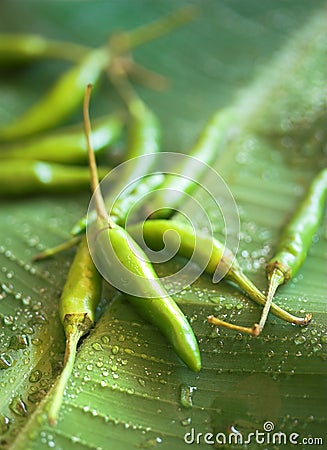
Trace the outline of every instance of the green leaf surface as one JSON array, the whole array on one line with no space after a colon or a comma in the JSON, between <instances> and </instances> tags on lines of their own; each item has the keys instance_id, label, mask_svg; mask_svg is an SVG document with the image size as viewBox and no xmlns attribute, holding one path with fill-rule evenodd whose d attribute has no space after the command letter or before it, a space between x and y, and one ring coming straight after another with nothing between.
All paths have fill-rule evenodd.
<instances>
[{"instance_id":1,"label":"green leaf surface","mask_svg":"<svg viewBox=\"0 0 327 450\"><path fill-rule=\"evenodd\" d=\"M58 315L58 300L73 256L74 250L37 264L30 263L34 254L67 238L71 227L86 208L90 194L86 192L76 196L38 196L0 202L0 448L11 450L26 449L126 449L139 448L184 449L193 437L196 448L208 448L204 434L225 434L236 428L246 437L249 432L263 431L264 422L273 422L276 432L299 433L298 442L307 437L322 437L326 446L326 340L326 225L322 225L315 237L307 259L296 277L277 291L276 302L294 314L313 313L313 320L307 328L297 328L270 315L263 334L257 338L213 327L205 321L209 313L241 325L250 325L259 319L261 309L234 286L224 282L214 285L206 275L174 297L191 322L199 342L203 363L203 369L196 375L186 368L154 327L142 321L122 296L105 286L95 329L80 345L73 374L67 388L57 426L51 428L46 421L46 409L51 397L51 387L61 371L65 341ZM169 77L170 88L161 94L140 87L139 92L158 115L163 125L164 150L186 151L210 115L219 108L234 104L237 135L214 164L234 195L240 213L241 231L238 258L242 267L261 290L266 289L265 264L272 254L281 231L315 173L327 163L324 149L326 142L325 56L326 52L323 1L216 1L201 1L202 14L196 21L166 37L146 45L135 52L137 60ZM134 27L159 17L185 3L181 1L64 1L2 1L1 31L31 31L94 46L102 44L113 29ZM46 90L67 65L45 61L3 74L0 83L0 120L4 124L23 111ZM117 108L118 98L105 82L93 97L94 115ZM258 443L253 439L249 445L216 445L220 448L294 448L291 444ZM216 234L220 236L223 227L214 211L208 211ZM158 268L163 272L170 272L184 261L177 259ZM302 443L295 448L316 448ZM81 121L81 112L70 120Z\"/></svg>"}]
</instances>

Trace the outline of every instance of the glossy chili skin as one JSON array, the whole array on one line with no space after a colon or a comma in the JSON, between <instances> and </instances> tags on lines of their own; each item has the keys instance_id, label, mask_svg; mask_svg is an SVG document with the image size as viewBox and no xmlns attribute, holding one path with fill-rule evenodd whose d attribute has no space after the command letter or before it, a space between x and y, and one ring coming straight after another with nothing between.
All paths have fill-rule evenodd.
<instances>
[{"instance_id":1,"label":"glossy chili skin","mask_svg":"<svg viewBox=\"0 0 327 450\"><path fill-rule=\"evenodd\" d=\"M61 123L82 103L84 94L85 86L91 82L95 85L98 81L102 72L108 64L110 59L110 54L108 48L100 48L90 51L80 62L69 69L63 74L49 91L35 104L13 122L0 130L0 140L10 140L23 138L51 128Z\"/></svg>"},{"instance_id":2,"label":"glossy chili skin","mask_svg":"<svg viewBox=\"0 0 327 450\"><path fill-rule=\"evenodd\" d=\"M156 326L171 344L177 354L185 363L188 367L194 371L199 371L201 367L201 363L200 354L197 342L192 329L186 318L180 309L174 301L169 295L158 278L152 266L148 261L146 256L142 250L123 228L115 225L113 228L100 229L97 233L94 246L97 257L101 261L101 266L105 272L115 276L119 284L120 278L126 274L120 272L120 266L114 263L117 257L122 265L131 273L139 276L137 290L144 293L144 297L139 297L127 295L129 301L140 315L145 319Z\"/></svg>"},{"instance_id":3,"label":"glossy chili skin","mask_svg":"<svg viewBox=\"0 0 327 450\"><path fill-rule=\"evenodd\" d=\"M279 284L286 283L291 277L295 276L305 259L308 251L312 243L312 239L320 224L325 210L327 186L327 169L322 169L316 176L311 183L307 192L299 205L290 221L284 229L276 249L276 253L267 266L267 274L269 279L274 271L278 271L281 279Z\"/></svg>"},{"instance_id":4,"label":"glossy chili skin","mask_svg":"<svg viewBox=\"0 0 327 450\"><path fill-rule=\"evenodd\" d=\"M55 132L43 134L36 137L27 139L22 142L0 146L0 159L13 159L38 160L66 164L78 164L87 162L87 151L84 132L82 125L71 127L65 127ZM116 113L95 119L92 134L92 140L95 153L100 154L109 146L116 142L121 135L124 125L123 114Z\"/></svg>"},{"instance_id":5,"label":"glossy chili skin","mask_svg":"<svg viewBox=\"0 0 327 450\"><path fill-rule=\"evenodd\" d=\"M3 160L0 164L0 197L15 197L33 194L48 193L58 193L77 192L83 189L89 189L89 171L87 167L79 166L68 166L59 164L40 161L24 160ZM102 177L108 173L108 168L100 168L100 176Z\"/></svg>"},{"instance_id":6,"label":"glossy chili skin","mask_svg":"<svg viewBox=\"0 0 327 450\"><path fill-rule=\"evenodd\" d=\"M25 33L0 33L0 67L6 67L26 63L40 59L51 58L55 58L67 60L75 62L79 61L89 50L87 47L69 42L53 40L37 34Z\"/></svg>"},{"instance_id":7,"label":"glossy chili skin","mask_svg":"<svg viewBox=\"0 0 327 450\"><path fill-rule=\"evenodd\" d=\"M246 276L242 271L238 263L234 254L216 239L205 234L197 233L190 226L174 220L149 220L141 224L134 225L128 228L129 233L133 236L140 237L142 233L146 243L151 249L158 250L162 249L164 245L163 238L165 234L165 245L170 246L175 249L177 243L179 243L178 254L186 258L190 258L193 254L193 261L203 267L205 272L212 275L216 272L217 268L226 274L225 278L233 282L246 292L252 300L261 305L265 304L266 298ZM273 303L271 309L273 314L282 319L296 324L303 325L309 321L309 318L300 318L292 315ZM173 229L174 233L165 233Z\"/></svg>"},{"instance_id":8,"label":"glossy chili skin","mask_svg":"<svg viewBox=\"0 0 327 450\"><path fill-rule=\"evenodd\" d=\"M64 363L63 369L55 385L48 411L48 420L50 425L55 425L62 402L66 386L72 372L75 359L77 346L81 337L89 332L94 325L96 309L101 297L102 279L95 266L89 252L86 237L84 237L80 243L68 274L67 279L62 292L59 304L59 312L60 320L63 326L66 338L66 345Z\"/></svg>"},{"instance_id":9,"label":"glossy chili skin","mask_svg":"<svg viewBox=\"0 0 327 450\"><path fill-rule=\"evenodd\" d=\"M197 184L206 173L206 165L211 166L224 149L229 139L233 129L234 113L232 109L225 109L215 113L206 124L194 146L186 154L205 164L200 166L192 159L186 159L184 164L179 167L174 168L174 172L180 175L179 177L167 174L163 183L160 187L160 191L151 200L151 204L145 206L151 214L151 219L162 219L170 217L185 199L185 194L192 194L196 188ZM170 191L173 190L174 194Z\"/></svg>"},{"instance_id":10,"label":"glossy chili skin","mask_svg":"<svg viewBox=\"0 0 327 450\"><path fill-rule=\"evenodd\" d=\"M59 311L60 319L65 328L69 323L81 320L81 327L85 327L85 333L95 324L95 311L100 299L101 293L102 280L101 276L95 267L88 248L86 237L84 237L79 245L75 256L67 277L61 296L59 306Z\"/></svg>"}]
</instances>

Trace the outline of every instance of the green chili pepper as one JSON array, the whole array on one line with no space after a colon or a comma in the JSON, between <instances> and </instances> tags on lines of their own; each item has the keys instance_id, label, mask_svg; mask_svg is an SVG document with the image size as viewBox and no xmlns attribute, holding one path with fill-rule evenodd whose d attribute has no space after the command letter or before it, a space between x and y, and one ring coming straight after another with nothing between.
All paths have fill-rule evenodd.
<instances>
[{"instance_id":1,"label":"green chili pepper","mask_svg":"<svg viewBox=\"0 0 327 450\"><path fill-rule=\"evenodd\" d=\"M187 258L193 257L194 262L198 263L208 274L212 275L216 272L217 267L224 273L226 273L225 278L239 286L252 300L261 305L265 305L266 301L265 297L247 277L241 269L234 254L216 239L204 234L196 233L193 228L180 222L172 220L149 220L143 223L131 226L128 230L131 235L135 237L141 235L140 230L142 231L146 244L151 248L155 250L161 250L164 246L175 248L178 243L178 253ZM292 315L273 303L270 311L278 317L289 322L300 325L306 325L312 317L308 314L304 319ZM222 325L226 325L231 329L235 326L211 317L210 322ZM258 327L254 325L253 329L242 329L242 331L250 331L253 335L258 335ZM172 229L175 233L164 233ZM175 241L178 234L179 240ZM238 330L242 327L236 326ZM194 252L196 246L196 254Z\"/></svg>"},{"instance_id":2,"label":"green chili pepper","mask_svg":"<svg viewBox=\"0 0 327 450\"><path fill-rule=\"evenodd\" d=\"M79 61L89 50L87 47L69 42L52 40L37 34L24 34L2 33L0 35L0 66L9 66L29 62L37 59L50 58L55 58L67 60L75 62Z\"/></svg>"},{"instance_id":3,"label":"green chili pepper","mask_svg":"<svg viewBox=\"0 0 327 450\"><path fill-rule=\"evenodd\" d=\"M0 131L0 139L4 140L19 139L56 126L69 116L80 104L83 98L84 88L87 83L91 81L96 84L102 72L109 63L109 51L104 47L99 49L91 50L79 63L75 65L63 74L49 92L45 96L14 122L8 125Z\"/></svg>"},{"instance_id":4,"label":"green chili pepper","mask_svg":"<svg viewBox=\"0 0 327 450\"><path fill-rule=\"evenodd\" d=\"M189 159L181 166L173 169L180 176L167 175L164 182L160 187L159 193L151 200L151 204L145 207L154 212L149 216L153 219L162 219L171 216L184 199L185 194L191 194L197 186L197 182L205 175L205 165L202 166L202 170L199 171L199 164L194 164L194 160ZM223 111L219 111L213 115L206 125L195 144L187 154L193 157L208 165L212 165L218 155L224 148L229 138L233 124L234 114L232 109L224 109ZM173 189L174 195L171 194Z\"/></svg>"},{"instance_id":5,"label":"green chili pepper","mask_svg":"<svg viewBox=\"0 0 327 450\"><path fill-rule=\"evenodd\" d=\"M102 73L108 66L115 55L123 53L144 43L166 34L176 27L194 18L194 8L182 8L182 9L166 17L132 31L120 34L112 39L110 45L89 51L81 61L61 76L57 82L45 96L15 121L0 130L0 140L9 140L22 138L50 128L56 126L69 116L82 102L83 98L85 85L89 83L96 84Z\"/></svg>"},{"instance_id":6,"label":"green chili pepper","mask_svg":"<svg viewBox=\"0 0 327 450\"><path fill-rule=\"evenodd\" d=\"M103 198L99 189L97 189L98 181L95 158L90 141L90 125L88 109L91 86L87 86L84 104L84 111L85 125L91 174L91 184L94 195L98 218L93 226L96 234L94 242L95 254L100 261L102 270L109 280L113 274L118 280L124 275L127 269L129 273L137 276L138 291L145 294L146 298L129 295L126 297L141 315L159 328L159 329L172 345L175 351L192 370L199 371L201 366L199 348L191 327L182 312L167 292L156 275L152 266L147 260L146 256L142 250L133 240L124 229L113 222L107 213ZM118 257L120 265L114 265L113 261Z\"/></svg>"},{"instance_id":7,"label":"green chili pepper","mask_svg":"<svg viewBox=\"0 0 327 450\"><path fill-rule=\"evenodd\" d=\"M26 195L38 193L57 193L76 192L89 187L89 172L86 167L76 166L67 166L59 164L39 161L21 160L3 160L0 164L0 197L9 197ZM108 172L109 168L100 168L100 177L105 176Z\"/></svg>"},{"instance_id":8,"label":"green chili pepper","mask_svg":"<svg viewBox=\"0 0 327 450\"><path fill-rule=\"evenodd\" d=\"M87 162L87 151L83 126L75 126L73 127L66 127L55 132L35 137L25 141L13 144L0 148L0 160L4 158L17 159L24 159L39 160L67 164L77 164ZM121 114L116 113L99 118L95 121L92 134L92 142L94 147L94 151L98 154L111 145L121 136L124 122Z\"/></svg>"},{"instance_id":9,"label":"green chili pepper","mask_svg":"<svg viewBox=\"0 0 327 450\"><path fill-rule=\"evenodd\" d=\"M291 278L295 276L306 258L308 251L312 243L312 239L322 219L325 207L327 188L327 169L322 169L313 180L307 192L287 226L283 231L274 256L267 265L268 289L266 304L258 327L262 328L266 320L274 294L278 287L283 284L288 282Z\"/></svg>"},{"instance_id":10,"label":"green chili pepper","mask_svg":"<svg viewBox=\"0 0 327 450\"><path fill-rule=\"evenodd\" d=\"M50 424L54 425L62 402L65 388L72 371L75 359L77 345L81 337L89 332L94 325L95 321L95 312L101 296L101 277L94 265L88 249L86 237L84 237L80 243L72 264L60 299L59 310L60 319L65 331L66 341L66 349L64 361L64 368L55 386L53 396L48 413L48 419Z\"/></svg>"},{"instance_id":11,"label":"green chili pepper","mask_svg":"<svg viewBox=\"0 0 327 450\"><path fill-rule=\"evenodd\" d=\"M98 222L98 232L95 242L95 251L101 262L101 267L106 269L107 273L116 272L116 278L120 277L119 268L112 263L116 256L127 270L133 274L140 280L137 288L140 292L144 292L144 298L125 294L128 300L140 315L145 319L157 327L166 338L172 345L176 353L185 363L190 368L195 371L199 371L201 366L199 349L193 332L186 318L180 309L174 301L169 295L158 278L151 264L147 260L145 253L142 250L131 238L125 230L117 225L113 225L112 228L103 228Z\"/></svg>"}]
</instances>

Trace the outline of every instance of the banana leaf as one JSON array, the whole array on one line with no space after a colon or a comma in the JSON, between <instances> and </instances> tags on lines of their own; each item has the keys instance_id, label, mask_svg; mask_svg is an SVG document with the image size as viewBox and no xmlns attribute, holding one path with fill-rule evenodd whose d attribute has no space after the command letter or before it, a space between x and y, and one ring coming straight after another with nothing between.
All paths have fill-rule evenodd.
<instances>
[{"instance_id":1,"label":"banana leaf","mask_svg":"<svg viewBox=\"0 0 327 450\"><path fill-rule=\"evenodd\" d=\"M199 342L203 364L199 374L188 370L155 328L141 319L123 297L108 286L104 286L96 327L81 343L56 426L48 426L46 413L54 382L61 371L65 345L63 332L58 315L58 301L74 253L73 249L48 261L30 263L34 254L67 238L71 227L86 209L91 194L87 191L77 196L38 196L0 201L0 448L4 450L35 449L122 449L143 448L178 449L213 446L220 448L321 448L327 442L326 313L326 227L323 223L314 238L308 257L297 276L277 292L275 302L296 315L313 314L313 320L307 327L299 328L270 315L263 333L257 338L208 325L206 318L210 313L237 324L251 325L259 319L261 309L235 286L222 281L215 285L206 274L174 297L189 319ZM235 111L236 134L214 166L230 188L238 207L241 226L238 259L243 269L262 291L266 289L265 265L273 252L282 230L315 173L326 164L325 30L323 1L241 0L193 2L201 7L202 13L193 23L135 51L135 59L168 77L170 84L166 92L154 92L139 86L139 92L158 115L163 125L164 150L186 151L213 111L232 105ZM11 32L34 32L93 46L102 44L114 29L128 29L150 21L187 3L180 1L130 1L108 2L5 0L1 4L0 30ZM9 122L46 91L67 64L51 61L40 62L3 72L0 83L0 117L2 124ZM104 82L93 97L95 115L116 108L120 103L112 88ZM183 264L182 258L158 266L159 274L170 273ZM208 210L216 237L220 237L223 229L215 211ZM81 121L81 111L71 121ZM200 190L193 195L201 202Z\"/></svg>"}]
</instances>

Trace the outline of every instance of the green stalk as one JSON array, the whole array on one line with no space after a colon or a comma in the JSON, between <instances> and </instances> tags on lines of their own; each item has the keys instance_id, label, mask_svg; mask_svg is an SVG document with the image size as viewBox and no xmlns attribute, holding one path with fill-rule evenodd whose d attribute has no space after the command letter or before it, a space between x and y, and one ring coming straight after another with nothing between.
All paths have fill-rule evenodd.
<instances>
[{"instance_id":1,"label":"green stalk","mask_svg":"<svg viewBox=\"0 0 327 450\"><path fill-rule=\"evenodd\" d=\"M239 270L233 270L233 272L229 274L225 277L237 284L241 289L245 291L250 298L257 303L261 305L265 306L267 301L265 296L246 276L246 275ZM270 306L266 306L269 312L269 307L274 314L280 318L288 322L293 323L297 325L307 325L311 319L312 315L309 313L303 318L297 317L289 313L281 308L275 304L271 304Z\"/></svg>"},{"instance_id":2,"label":"green stalk","mask_svg":"<svg viewBox=\"0 0 327 450\"><path fill-rule=\"evenodd\" d=\"M66 344L66 348L64 360L64 367L55 386L54 395L52 402L48 411L48 421L50 425L55 425L57 419L58 413L62 404L65 389L73 369L76 356L76 351L79 340L84 334L84 330L81 330L79 327L72 324L72 331L67 335Z\"/></svg>"},{"instance_id":3,"label":"green stalk","mask_svg":"<svg viewBox=\"0 0 327 450\"><path fill-rule=\"evenodd\" d=\"M76 245L81 241L81 237L77 236L67 240L60 244L56 246L49 248L48 248L41 252L33 256L32 261L37 261L49 258L63 251L65 251L69 249L74 247Z\"/></svg>"},{"instance_id":4,"label":"green stalk","mask_svg":"<svg viewBox=\"0 0 327 450\"><path fill-rule=\"evenodd\" d=\"M266 300L259 323L259 332L261 332L266 322L269 312L270 308L272 308L272 301L275 293L277 289L280 285L284 283L285 279L284 275L277 267L269 277L269 285Z\"/></svg>"}]
</instances>

